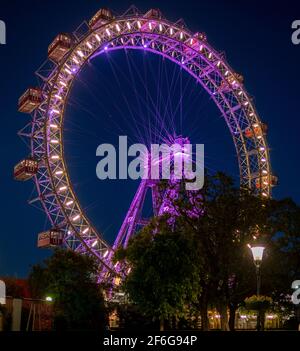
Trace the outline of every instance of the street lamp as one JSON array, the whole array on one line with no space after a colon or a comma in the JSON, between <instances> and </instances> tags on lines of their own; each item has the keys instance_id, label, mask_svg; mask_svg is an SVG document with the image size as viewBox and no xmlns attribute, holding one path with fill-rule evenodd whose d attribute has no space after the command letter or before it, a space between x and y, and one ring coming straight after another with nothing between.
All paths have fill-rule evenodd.
<instances>
[{"instance_id":1,"label":"street lamp","mask_svg":"<svg viewBox=\"0 0 300 351\"><path fill-rule=\"evenodd\" d=\"M255 246L251 247L249 244L248 246L251 250L253 257L254 263L256 268L257 288L257 296L258 298L260 294L261 282L261 274L260 269L262 261L263 255L265 248L266 247L260 246ZM258 310L257 315L257 331L260 331L261 329L261 323L265 323L263 322L261 322L261 310Z\"/></svg>"},{"instance_id":2,"label":"street lamp","mask_svg":"<svg viewBox=\"0 0 300 351\"><path fill-rule=\"evenodd\" d=\"M260 294L261 280L261 276L260 269L264 251L265 249L265 247L261 246L255 246L251 247L249 244L249 246L252 252L254 262L256 269L257 287L257 296L261 295Z\"/></svg>"}]
</instances>

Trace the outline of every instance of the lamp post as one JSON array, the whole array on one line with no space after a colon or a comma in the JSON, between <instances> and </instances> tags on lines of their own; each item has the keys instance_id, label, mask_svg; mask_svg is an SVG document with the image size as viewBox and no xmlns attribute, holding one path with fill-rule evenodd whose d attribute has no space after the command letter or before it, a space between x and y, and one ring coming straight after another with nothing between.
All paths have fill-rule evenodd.
<instances>
[{"instance_id":1,"label":"lamp post","mask_svg":"<svg viewBox=\"0 0 300 351\"><path fill-rule=\"evenodd\" d=\"M251 250L253 257L254 262L256 269L257 289L257 294L258 298L260 296L261 282L261 269L260 271L263 255L265 248L266 247L260 246L255 246L251 247L249 244L249 247ZM258 331L261 330L261 312L259 309L257 316L257 329Z\"/></svg>"},{"instance_id":2,"label":"lamp post","mask_svg":"<svg viewBox=\"0 0 300 351\"><path fill-rule=\"evenodd\" d=\"M256 269L257 287L257 296L261 295L260 294L261 282L261 274L260 269L263 256L263 253L265 248L262 246L255 246L251 247L250 245L250 248L252 252L254 262Z\"/></svg>"}]
</instances>

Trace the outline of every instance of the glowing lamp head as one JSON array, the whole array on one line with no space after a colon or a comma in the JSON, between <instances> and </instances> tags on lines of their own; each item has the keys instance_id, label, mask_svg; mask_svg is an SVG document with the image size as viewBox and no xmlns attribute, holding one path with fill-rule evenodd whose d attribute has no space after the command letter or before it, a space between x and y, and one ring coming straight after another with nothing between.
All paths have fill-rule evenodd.
<instances>
[{"instance_id":1,"label":"glowing lamp head","mask_svg":"<svg viewBox=\"0 0 300 351\"><path fill-rule=\"evenodd\" d=\"M52 302L53 300L54 299L50 296L48 296L44 299L48 302Z\"/></svg>"},{"instance_id":2,"label":"glowing lamp head","mask_svg":"<svg viewBox=\"0 0 300 351\"><path fill-rule=\"evenodd\" d=\"M250 247L250 248L252 252L253 258L256 265L259 265L261 262L263 257L263 253L265 249L265 247L261 246L253 246L255 247Z\"/></svg>"}]
</instances>

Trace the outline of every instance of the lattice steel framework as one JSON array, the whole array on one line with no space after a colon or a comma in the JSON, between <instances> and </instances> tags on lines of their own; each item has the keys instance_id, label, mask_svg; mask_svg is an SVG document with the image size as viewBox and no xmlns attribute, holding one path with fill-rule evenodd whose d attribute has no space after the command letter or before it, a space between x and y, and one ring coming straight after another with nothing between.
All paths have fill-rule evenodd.
<instances>
[{"instance_id":1,"label":"lattice steel framework","mask_svg":"<svg viewBox=\"0 0 300 351\"><path fill-rule=\"evenodd\" d=\"M105 271L115 272L109 260L113 249L96 230L83 211L73 189L65 162L63 140L63 125L66 104L75 78L86 63L95 56L111 50L128 49L146 50L155 54L161 55L179 65L198 81L211 97L221 112L230 130L236 150L239 165L241 185L254 188L259 180L261 195L267 197L271 194L271 182L264 182L265 177L271 177L271 170L268 145L264 133L256 135L255 129L261 122L252 100L237 75L225 60L224 56L211 47L203 34L193 33L180 21L173 23L161 16L150 17L140 12L132 6L126 13L92 29L84 22L73 34L75 39L73 47L59 64L47 60L36 73L43 93L43 101L32 115L32 121L19 134L30 137L31 156L39 161L39 170L35 177L37 197L31 201L40 201L53 227L59 228L64 233L66 246L80 253L96 256L101 267L106 266ZM249 138L245 137L246 129L252 131L253 137ZM147 184L142 183L139 189Z\"/></svg>"}]
</instances>

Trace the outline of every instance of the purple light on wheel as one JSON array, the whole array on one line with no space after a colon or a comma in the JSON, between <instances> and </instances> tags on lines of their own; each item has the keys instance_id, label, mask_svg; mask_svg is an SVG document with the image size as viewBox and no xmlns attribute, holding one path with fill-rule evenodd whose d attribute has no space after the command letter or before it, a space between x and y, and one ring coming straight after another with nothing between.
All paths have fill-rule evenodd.
<instances>
[{"instance_id":1,"label":"purple light on wheel","mask_svg":"<svg viewBox=\"0 0 300 351\"><path fill-rule=\"evenodd\" d=\"M59 90L50 95L49 104L44 101L41 106L34 102L37 112L33 114L31 152L36 159L48 159L51 167L54 161L58 164L65 157L56 150L52 155L52 148L57 147L63 142L63 134L59 143L51 137L55 130L60 131L64 118L64 107L68 99L66 92L71 86L73 79L84 64L99 55L112 49L149 49L177 64L195 78L210 95L214 97L214 101L225 119L232 135L239 155L238 159L243 177L243 184L247 184L252 187L251 179L252 169L247 161L253 149L259 150L259 156L252 160L265 176L269 171L269 163L268 150L264 134L258 136L254 135L245 142L244 126L250 126L259 121L251 102L247 99L247 93L237 81L230 83L233 72L222 56L212 50L207 42L203 45L202 34L197 42L192 34L186 41L177 23L173 24L161 17L157 23L154 19L145 20L145 14L137 13L134 19L120 16L115 18L116 32L113 25L97 26L97 34L93 31L88 31L82 40L69 48L70 53L65 56L66 64L54 66L52 74L55 86L63 86ZM62 224L60 217L64 210L60 201L55 200L55 206L46 196L53 187L68 205L72 186L69 181L60 184L57 176L51 177L52 173L57 171L47 166L47 173L38 172L35 179L38 196L41 201L50 221L54 227ZM66 247L83 252L82 243L84 241L92 254L101 261L104 259L107 266L101 274L100 280L105 279L103 272L118 271L111 262L112 252L110 246L102 239L102 235L98 233L99 241L91 240L85 241L87 237L82 237L83 232L78 229L81 222L70 223L70 219L67 215L62 229L68 231L67 226L73 229L68 234L72 233L72 240L67 240ZM127 213L116 239L113 247L126 246L131 236L135 234L137 226L145 225L146 221L139 217L137 208L142 209L146 191L153 188L153 181L142 180L141 184ZM153 207L160 203L159 209L155 208L155 216L167 212L171 215L171 225L179 214L171 203L162 200L159 194L154 196ZM167 198L176 199L179 193L180 182L172 179L167 188ZM166 132L165 143L173 144L175 136ZM203 215L203 211L190 210L191 216L196 217ZM270 185L267 184L262 194L267 197L270 193ZM43 86L43 95L48 96L48 83ZM181 145L185 143L183 138L177 138L177 142ZM44 76L43 66L36 74ZM177 157L185 157L184 152L173 155ZM85 226L90 226L84 216L82 220ZM54 95L61 96L63 104L58 104L60 98ZM76 202L73 206L80 208L80 204ZM88 47L89 51L88 57L85 53ZM153 162L161 162L160 158Z\"/></svg>"},{"instance_id":2,"label":"purple light on wheel","mask_svg":"<svg viewBox=\"0 0 300 351\"><path fill-rule=\"evenodd\" d=\"M50 115L55 114L53 113L59 114L60 111L56 109L51 109L49 113Z\"/></svg>"}]
</instances>

